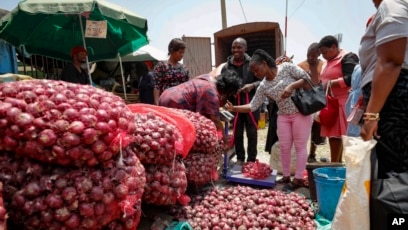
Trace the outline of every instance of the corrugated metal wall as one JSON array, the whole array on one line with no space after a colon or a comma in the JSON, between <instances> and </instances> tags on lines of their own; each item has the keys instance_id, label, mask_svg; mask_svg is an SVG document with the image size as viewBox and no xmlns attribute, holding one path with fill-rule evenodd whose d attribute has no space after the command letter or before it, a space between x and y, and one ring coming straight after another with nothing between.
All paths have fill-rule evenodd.
<instances>
[{"instance_id":1,"label":"corrugated metal wall","mask_svg":"<svg viewBox=\"0 0 408 230\"><path fill-rule=\"evenodd\" d=\"M211 38L207 37L189 37L183 36L182 38L186 43L187 48L183 58L183 64L186 65L189 70L190 74L190 78L193 78L197 76L202 74L209 73L212 69L211 43Z\"/></svg>"},{"instance_id":2,"label":"corrugated metal wall","mask_svg":"<svg viewBox=\"0 0 408 230\"><path fill-rule=\"evenodd\" d=\"M247 43L247 52L250 56L257 49L263 49L269 53L273 58L283 55L283 35L281 31L278 23L272 22L252 22L229 27L214 33L215 57L215 62L216 66L226 61L227 57L231 54L231 47L232 43L235 38L240 37L246 39Z\"/></svg>"}]
</instances>

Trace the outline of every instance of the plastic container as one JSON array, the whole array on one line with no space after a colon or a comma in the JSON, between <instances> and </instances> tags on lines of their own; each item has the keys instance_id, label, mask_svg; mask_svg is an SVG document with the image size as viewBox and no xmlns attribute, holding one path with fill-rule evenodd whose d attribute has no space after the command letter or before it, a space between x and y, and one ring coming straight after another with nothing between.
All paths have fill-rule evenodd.
<instances>
[{"instance_id":1,"label":"plastic container","mask_svg":"<svg viewBox=\"0 0 408 230\"><path fill-rule=\"evenodd\" d=\"M165 229L168 230L193 230L193 229L189 223L187 222L175 222L177 221L173 222Z\"/></svg>"},{"instance_id":2,"label":"plastic container","mask_svg":"<svg viewBox=\"0 0 408 230\"><path fill-rule=\"evenodd\" d=\"M341 167L345 166L341 163L333 162L334 163L328 162L317 162L313 163L307 163L306 167L309 185L310 199L313 201L317 201L316 188L313 174L313 170L318 168L329 167Z\"/></svg>"},{"instance_id":3,"label":"plastic container","mask_svg":"<svg viewBox=\"0 0 408 230\"><path fill-rule=\"evenodd\" d=\"M260 113L260 119L258 121L258 128L260 129L264 129L266 126L266 114L267 113L264 112Z\"/></svg>"},{"instance_id":4,"label":"plastic container","mask_svg":"<svg viewBox=\"0 0 408 230\"><path fill-rule=\"evenodd\" d=\"M335 213L339 198L345 181L346 169L345 167L326 167L324 168L318 168L313 170L314 179L316 184L316 188L317 198L319 209L319 214L331 222Z\"/></svg>"}]
</instances>

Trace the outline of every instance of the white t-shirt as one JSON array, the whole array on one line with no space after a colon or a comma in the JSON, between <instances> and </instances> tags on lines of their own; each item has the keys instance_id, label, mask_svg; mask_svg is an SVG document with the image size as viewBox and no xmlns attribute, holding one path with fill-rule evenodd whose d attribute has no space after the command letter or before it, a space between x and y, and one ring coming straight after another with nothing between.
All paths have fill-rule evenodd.
<instances>
[{"instance_id":1,"label":"white t-shirt","mask_svg":"<svg viewBox=\"0 0 408 230\"><path fill-rule=\"evenodd\" d=\"M373 77L377 58L376 51L376 47L387 42L404 37L408 37L408 0L383 0L378 8L377 12L362 38L360 44L359 57L360 55L360 62L363 72L361 86L362 87L371 82ZM408 49L406 49L404 62L401 68L408 69Z\"/></svg>"},{"instance_id":2,"label":"white t-shirt","mask_svg":"<svg viewBox=\"0 0 408 230\"><path fill-rule=\"evenodd\" d=\"M279 109L277 114L294 114L299 112L295 105L290 97L281 100L281 95L285 87L294 82L300 79L307 78L311 79L308 74L302 69L296 65L291 63L283 63L278 66L278 71L276 77L271 81L267 80L264 78L261 82L253 98L250 103L251 111L257 110L264 102L266 97L268 97L272 99L276 102ZM294 92L293 90L292 96Z\"/></svg>"}]
</instances>

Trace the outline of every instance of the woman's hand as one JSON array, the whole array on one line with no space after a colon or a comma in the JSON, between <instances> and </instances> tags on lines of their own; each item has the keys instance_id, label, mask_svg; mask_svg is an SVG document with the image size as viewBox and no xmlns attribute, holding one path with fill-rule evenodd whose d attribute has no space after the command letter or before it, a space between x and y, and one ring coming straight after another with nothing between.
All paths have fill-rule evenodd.
<instances>
[{"instance_id":1,"label":"woman's hand","mask_svg":"<svg viewBox=\"0 0 408 230\"><path fill-rule=\"evenodd\" d=\"M238 93L244 92L242 93L247 93L253 90L255 87L254 83L250 83L252 84L245 84L242 88L238 90Z\"/></svg>"},{"instance_id":2,"label":"woman's hand","mask_svg":"<svg viewBox=\"0 0 408 230\"><path fill-rule=\"evenodd\" d=\"M362 125L360 135L364 141L366 141L370 140L375 136L376 138L380 138L381 137L377 135L378 124L378 120L368 120L363 122L365 123Z\"/></svg>"},{"instance_id":3,"label":"woman's hand","mask_svg":"<svg viewBox=\"0 0 408 230\"><path fill-rule=\"evenodd\" d=\"M233 104L229 101L228 100L224 106L224 110L225 109L230 112L233 112L234 107Z\"/></svg>"},{"instance_id":4,"label":"woman's hand","mask_svg":"<svg viewBox=\"0 0 408 230\"><path fill-rule=\"evenodd\" d=\"M283 91L281 95L281 98L284 99L290 97L292 95L293 89L292 84L291 84L287 86L286 86Z\"/></svg>"}]
</instances>

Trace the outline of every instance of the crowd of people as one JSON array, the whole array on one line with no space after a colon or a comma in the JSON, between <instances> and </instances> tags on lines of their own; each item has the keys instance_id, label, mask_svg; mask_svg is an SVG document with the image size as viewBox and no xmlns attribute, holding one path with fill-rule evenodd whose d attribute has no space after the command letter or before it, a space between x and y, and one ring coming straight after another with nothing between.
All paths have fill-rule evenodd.
<instances>
[{"instance_id":1,"label":"crowd of people","mask_svg":"<svg viewBox=\"0 0 408 230\"><path fill-rule=\"evenodd\" d=\"M223 130L218 110L223 107L234 114L233 127L233 143L236 152L237 164L241 165L246 162L254 162L257 158L257 127L260 108L268 99L275 108L269 112L268 150L278 140L280 145L283 178L277 182L285 184L285 189L291 191L303 185L302 174L308 162L316 162L316 148L328 140L331 162L343 162L342 135L361 136L365 140L376 138L382 144L377 144L375 148L378 159L378 178L386 178L389 172L401 173L408 170L408 100L408 50L407 46L408 28L408 4L406 0L373 0L377 12L368 20L366 30L361 39L358 55L341 48L335 36L328 35L312 43L307 49L307 56L305 60L295 65L288 57L272 57L266 50L259 49L251 54L247 54L247 41L240 36L231 43L231 55L226 59L220 72L213 76L209 73L191 77L187 68L181 63L186 47L185 41L177 38L171 40L168 47L168 60L159 62L153 67L143 69L142 77L139 85L141 102L168 107L187 109L202 114L212 120L219 130ZM330 126L319 124L318 114L306 115L301 114L291 99L295 89L310 87L304 79L309 79L315 84L322 84L325 90L329 87L339 106L336 122ZM84 84L89 84L88 73L81 67L86 59L87 51L81 47L74 47L71 52L72 62L62 73L61 80ZM365 109L363 115L357 123L349 124L347 117L358 101ZM296 171L292 180L290 170L292 145L296 151ZM244 136L245 132L248 145L244 149ZM306 145L310 141L309 152Z\"/></svg>"}]
</instances>

